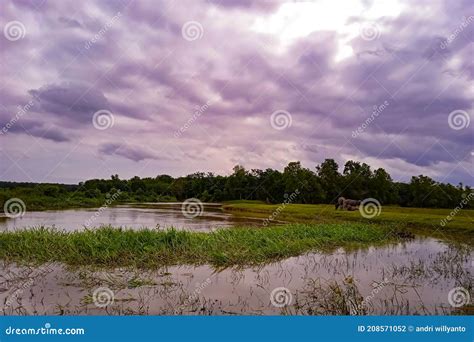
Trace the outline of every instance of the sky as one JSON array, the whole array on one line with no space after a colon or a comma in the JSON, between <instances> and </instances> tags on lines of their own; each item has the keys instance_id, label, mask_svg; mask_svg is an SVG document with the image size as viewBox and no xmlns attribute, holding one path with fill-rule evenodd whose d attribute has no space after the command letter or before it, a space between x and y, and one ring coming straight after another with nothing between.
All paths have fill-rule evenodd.
<instances>
[{"instance_id":1,"label":"sky","mask_svg":"<svg viewBox=\"0 0 474 342\"><path fill-rule=\"evenodd\" d=\"M473 184L473 100L474 4L471 0L391 1L258 1L244 0L214 1L88 0L1 0L0 10L0 180L16 181L76 183L90 178L109 178L112 173L122 177L154 177L159 174L180 176L200 171L229 174L238 163L249 169L284 168L289 162L298 160L312 170L326 158L334 158L341 166L350 159L368 163L374 168L383 167L398 181L409 181L411 176L423 174L443 182Z\"/></svg>"}]
</instances>

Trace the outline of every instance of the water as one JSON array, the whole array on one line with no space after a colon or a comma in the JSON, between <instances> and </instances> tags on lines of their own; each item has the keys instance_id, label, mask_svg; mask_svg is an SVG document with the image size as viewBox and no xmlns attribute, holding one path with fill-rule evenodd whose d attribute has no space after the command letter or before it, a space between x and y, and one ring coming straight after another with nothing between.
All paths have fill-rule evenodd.
<instances>
[{"instance_id":1,"label":"water","mask_svg":"<svg viewBox=\"0 0 474 342\"><path fill-rule=\"evenodd\" d=\"M474 253L469 246L449 244L432 238L418 238L406 242L349 251L340 249L332 253L311 253L255 268L226 269L218 271L209 266L178 266L149 270L126 269L98 270L87 267L69 268L60 264L45 265L41 267L29 267L0 263L0 303L7 303L0 310L0 314L40 315L77 314L123 315L132 314L158 315L183 314L187 315L274 314L295 314L299 315L318 314L352 314L387 315L418 314L426 315L454 313L458 309L452 305L453 295L449 292L461 287L472 294ZM287 306L279 307L272 304L271 298L287 302ZM98 304L109 304L104 307L94 304L94 292L103 300ZM271 292L283 287L289 290L273 297ZM336 282L343 296L337 296Z\"/></svg>"},{"instance_id":2,"label":"water","mask_svg":"<svg viewBox=\"0 0 474 342\"><path fill-rule=\"evenodd\" d=\"M182 203L144 203L138 204L121 205L107 208L99 212L97 208L90 208L63 210L27 211L22 217L14 218L0 218L0 231L13 230L29 227L46 226L53 226L59 229L68 231L84 229L86 225L91 227L105 225L128 227L134 229L139 229L144 227L153 228L158 227L165 228L173 226L177 229L183 229L199 231L208 231L222 227L229 227L239 225L262 225L262 219L237 217L222 211L222 204L203 203L201 215L194 218L186 217L182 210Z\"/></svg>"},{"instance_id":3,"label":"water","mask_svg":"<svg viewBox=\"0 0 474 342\"><path fill-rule=\"evenodd\" d=\"M143 314L154 315L167 314L206 315L255 314L259 315L276 314L374 314L378 315L425 314L450 314L460 309L454 306L452 301L473 298L474 251L470 246L424 237L406 241L354 250L339 249L328 253L310 253L254 268L231 268L218 271L207 265L198 266L182 265L151 270L119 269L98 270L90 267L72 268L56 263L37 267L21 266L0 260L0 314L40 315L79 314ZM220 204L205 204L202 215L196 218L187 218L181 210L181 203L147 203L139 205L123 205L108 208L96 216L97 209L80 209L57 211L28 212L21 218L0 220L0 231L43 225L68 230L81 230L93 216L93 226L104 224L129 227L135 229L173 226L179 229L206 231L238 225L261 225L263 220L254 218L238 218L223 212ZM95 297L106 301L107 306L97 306L94 302ZM471 305L468 313L473 314Z\"/></svg>"}]
</instances>

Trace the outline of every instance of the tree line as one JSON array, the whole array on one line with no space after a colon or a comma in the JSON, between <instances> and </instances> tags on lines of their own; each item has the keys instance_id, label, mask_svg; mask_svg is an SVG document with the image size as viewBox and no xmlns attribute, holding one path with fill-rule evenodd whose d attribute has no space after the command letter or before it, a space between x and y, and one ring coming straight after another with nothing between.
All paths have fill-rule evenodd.
<instances>
[{"instance_id":1,"label":"tree line","mask_svg":"<svg viewBox=\"0 0 474 342\"><path fill-rule=\"evenodd\" d=\"M140 178L136 176L128 180L120 179L118 175L112 175L110 179L93 179L74 185L0 182L0 204L12 197L21 198L35 208L62 207L78 205L94 206L120 190L119 202L181 201L190 198L197 198L205 202L218 202L234 200L257 200L269 203L282 203L297 190L298 196L292 196L292 202L307 204L333 203L341 196L354 199L374 198L384 205L396 205L411 207L454 208L472 191L469 186L440 183L426 176L421 175L412 177L409 183L394 182L388 172L382 168L373 170L368 164L350 160L345 163L341 173L335 160L327 159L313 169L303 167L299 161L291 162L281 171L269 168L265 170L255 169L248 170L239 164L234 167L232 174L225 176L211 173L197 172L186 176L174 178L168 175L159 175L155 177ZM465 207L472 208L472 202Z\"/></svg>"}]
</instances>

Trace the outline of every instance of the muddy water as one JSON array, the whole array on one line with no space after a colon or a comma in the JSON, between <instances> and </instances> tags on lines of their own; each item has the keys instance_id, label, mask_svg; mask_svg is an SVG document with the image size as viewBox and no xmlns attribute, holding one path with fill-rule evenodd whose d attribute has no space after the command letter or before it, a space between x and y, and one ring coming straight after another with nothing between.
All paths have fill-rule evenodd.
<instances>
[{"instance_id":1,"label":"muddy water","mask_svg":"<svg viewBox=\"0 0 474 342\"><path fill-rule=\"evenodd\" d=\"M264 315L270 314L449 314L457 310L448 295L453 288L462 287L473 297L474 252L470 246L449 244L430 238L418 238L406 242L352 251L338 250L331 254L312 253L256 268L232 269L217 271L208 266L189 266L169 267L151 271L123 269L100 271L87 268L69 269L62 265L54 264L35 268L21 267L10 264L0 264L0 314L15 314L57 315L64 314L140 314L151 315L174 314L211 314L215 315L250 314ZM274 292L272 297L272 291L283 287L288 289ZM462 294L454 304L458 305Z\"/></svg>"},{"instance_id":2,"label":"muddy water","mask_svg":"<svg viewBox=\"0 0 474 342\"><path fill-rule=\"evenodd\" d=\"M126 227L134 229L139 229L144 227L153 228L158 227L162 228L173 227L177 229L183 229L199 231L207 231L223 227L230 227L238 225L262 225L262 219L239 217L223 212L221 204L204 203L202 207L201 215L194 218L186 216L183 212L181 203L144 203L140 204L121 205L107 208L100 212L96 209L87 208L66 210L28 211L21 217L13 218L0 217L0 231L14 230L29 227L47 226L69 231L76 230L82 230L85 226L96 227L103 225L108 225Z\"/></svg>"}]
</instances>

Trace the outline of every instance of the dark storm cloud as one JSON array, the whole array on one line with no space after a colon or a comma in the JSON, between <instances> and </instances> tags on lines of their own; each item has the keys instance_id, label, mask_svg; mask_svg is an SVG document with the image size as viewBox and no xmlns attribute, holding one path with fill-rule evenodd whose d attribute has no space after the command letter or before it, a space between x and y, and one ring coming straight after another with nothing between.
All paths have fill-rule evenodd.
<instances>
[{"instance_id":1,"label":"dark storm cloud","mask_svg":"<svg viewBox=\"0 0 474 342\"><path fill-rule=\"evenodd\" d=\"M324 16L337 16L341 11L332 12L318 1L313 7L303 7L295 20L290 12L312 3L298 2L234 0L230 1L112 1L16 1L8 2L0 16L2 26L13 19L22 22L26 29L25 37L17 41L0 39L2 52L0 124L9 123L18 106L34 98L35 106L8 133L26 140L29 135L63 143L65 151L50 154L68 153L80 139L85 145L74 150L87 166L98 162L83 155L96 148L110 160L125 158L154 164L159 155L170 155L167 172L178 174L204 169L227 173L235 160L249 167L282 167L289 161L298 159L311 168L325 158L335 158L341 163L350 158L375 161L399 177L416 172L429 174L440 179L449 173L449 181L471 182L473 124L461 130L450 129L447 116L457 109L472 115L472 55L474 31L474 6L471 1L450 2L446 1L394 2L401 12L392 9L369 15L379 2L363 1L359 12L350 13L338 26L328 27ZM92 114L103 109L113 112L114 126L100 132L92 126ZM277 109L291 112L292 126L280 131L271 128L270 117ZM195 21L199 38L194 41L183 38L182 26ZM355 139L352 134L372 116L374 106L387 105ZM369 24L376 28L375 39L364 39L361 28ZM308 21L311 31L303 24L305 15L317 18L318 13L324 17ZM263 21L262 27L270 31L255 29L258 21ZM284 6L289 14L280 13Z\"/></svg>"},{"instance_id":2,"label":"dark storm cloud","mask_svg":"<svg viewBox=\"0 0 474 342\"><path fill-rule=\"evenodd\" d=\"M75 28L79 28L83 26L76 20L72 18L63 17L59 17L58 20L58 21L66 27Z\"/></svg>"},{"instance_id":3,"label":"dark storm cloud","mask_svg":"<svg viewBox=\"0 0 474 342\"><path fill-rule=\"evenodd\" d=\"M12 126L9 131L13 133L19 133L33 136L38 138L47 139L56 142L63 142L70 141L70 137L56 127L49 125L45 125L44 123L26 119L21 121L16 125Z\"/></svg>"},{"instance_id":4,"label":"dark storm cloud","mask_svg":"<svg viewBox=\"0 0 474 342\"><path fill-rule=\"evenodd\" d=\"M33 10L38 9L46 5L47 5L48 0L13 0L12 2L15 6L22 7L26 7Z\"/></svg>"},{"instance_id":5,"label":"dark storm cloud","mask_svg":"<svg viewBox=\"0 0 474 342\"><path fill-rule=\"evenodd\" d=\"M284 1L278 0L266 0L262 1L246 0L208 0L209 3L226 8L233 9L252 10L266 12L272 12L276 10Z\"/></svg>"},{"instance_id":6,"label":"dark storm cloud","mask_svg":"<svg viewBox=\"0 0 474 342\"><path fill-rule=\"evenodd\" d=\"M116 155L138 162L147 159L157 159L157 157L151 153L144 150L139 147L133 146L124 145L113 143L108 143L100 147L99 151L104 154L109 155Z\"/></svg>"},{"instance_id":7,"label":"dark storm cloud","mask_svg":"<svg viewBox=\"0 0 474 342\"><path fill-rule=\"evenodd\" d=\"M38 89L33 89L28 92L37 99L40 108L42 112L55 115L59 118L67 125L72 122L81 123L90 123L95 112L102 109L109 110L110 106L107 100L101 91L94 88L90 85L82 84L64 83L59 85L53 84L44 86Z\"/></svg>"}]
</instances>

